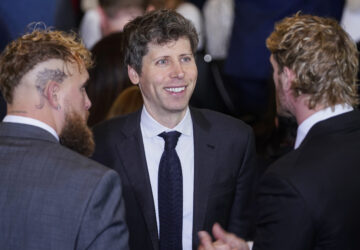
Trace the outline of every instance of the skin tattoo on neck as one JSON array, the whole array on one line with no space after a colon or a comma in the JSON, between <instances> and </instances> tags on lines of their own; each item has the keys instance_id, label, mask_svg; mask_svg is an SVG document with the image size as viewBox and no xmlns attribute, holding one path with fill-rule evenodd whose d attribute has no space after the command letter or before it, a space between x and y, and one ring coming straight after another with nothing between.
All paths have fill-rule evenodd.
<instances>
[{"instance_id":1,"label":"skin tattoo on neck","mask_svg":"<svg viewBox=\"0 0 360 250\"><path fill-rule=\"evenodd\" d=\"M65 72L59 69L51 69L45 68L44 70L40 71L37 75L36 84L36 88L39 92L41 97L40 102L40 104L36 105L36 108L41 109L43 108L44 104L44 97L46 98L45 93L44 95L46 85L49 81L53 81L58 83L62 83L68 76L65 73Z\"/></svg>"}]
</instances>

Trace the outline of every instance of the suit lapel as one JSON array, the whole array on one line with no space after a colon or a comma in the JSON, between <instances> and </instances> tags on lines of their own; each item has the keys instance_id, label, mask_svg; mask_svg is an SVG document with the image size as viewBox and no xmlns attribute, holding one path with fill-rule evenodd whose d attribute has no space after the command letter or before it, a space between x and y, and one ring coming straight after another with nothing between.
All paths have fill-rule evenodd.
<instances>
[{"instance_id":1,"label":"suit lapel","mask_svg":"<svg viewBox=\"0 0 360 250\"><path fill-rule=\"evenodd\" d=\"M209 194L211 189L211 185L216 165L215 164L215 156L216 144L211 137L210 130L211 124L207 120L202 113L197 110L191 109L194 131L194 199L193 222L193 245L198 245L198 239L197 232L203 229L207 208Z\"/></svg>"},{"instance_id":2,"label":"suit lapel","mask_svg":"<svg viewBox=\"0 0 360 250\"><path fill-rule=\"evenodd\" d=\"M117 146L121 160L123 163L125 172L132 187L136 198L146 222L147 227L152 243L154 250L159 250L158 241L158 234L153 197L146 161L140 125L140 118L141 112L139 112L135 119L129 121L124 127L126 129L125 134L128 135L125 139L118 143Z\"/></svg>"}]
</instances>

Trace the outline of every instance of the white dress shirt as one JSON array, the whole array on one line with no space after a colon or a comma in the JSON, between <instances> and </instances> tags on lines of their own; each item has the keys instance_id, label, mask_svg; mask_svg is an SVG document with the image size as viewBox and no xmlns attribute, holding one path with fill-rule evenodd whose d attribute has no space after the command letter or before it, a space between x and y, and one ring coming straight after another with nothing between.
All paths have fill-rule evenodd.
<instances>
[{"instance_id":1,"label":"white dress shirt","mask_svg":"<svg viewBox=\"0 0 360 250\"><path fill-rule=\"evenodd\" d=\"M163 132L176 131L181 132L176 148L175 148L180 160L181 164L183 180L183 221L182 238L183 250L192 250L193 213L194 174L194 151L193 128L190 112L188 108L184 117L180 123L175 128L171 129L163 126L152 118L144 106L142 110L140 125L144 144L145 153L155 207L157 225L159 230L158 192L158 172L160 159L164 150L165 140L158 135Z\"/></svg>"},{"instance_id":2,"label":"white dress shirt","mask_svg":"<svg viewBox=\"0 0 360 250\"><path fill-rule=\"evenodd\" d=\"M353 110L353 109L350 105L346 104L338 104L332 107L328 107L317 112L310 116L306 119L298 126L296 139L294 148L297 149L300 145L304 139L311 128L317 123L323 120L348 112Z\"/></svg>"},{"instance_id":3,"label":"white dress shirt","mask_svg":"<svg viewBox=\"0 0 360 250\"><path fill-rule=\"evenodd\" d=\"M59 141L59 138L55 130L51 127L45 123L35 119L27 117L14 115L6 115L3 120L3 122L19 123L24 124L30 125L42 128L50 133Z\"/></svg>"}]
</instances>

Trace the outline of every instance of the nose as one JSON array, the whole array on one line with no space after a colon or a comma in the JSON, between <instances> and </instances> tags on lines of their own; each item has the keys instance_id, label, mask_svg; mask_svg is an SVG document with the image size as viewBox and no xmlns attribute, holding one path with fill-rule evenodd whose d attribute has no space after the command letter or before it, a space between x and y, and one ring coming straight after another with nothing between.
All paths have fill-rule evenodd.
<instances>
[{"instance_id":1,"label":"nose","mask_svg":"<svg viewBox=\"0 0 360 250\"><path fill-rule=\"evenodd\" d=\"M86 92L85 97L85 109L88 110L90 109L91 105L92 105L90 100Z\"/></svg>"},{"instance_id":2,"label":"nose","mask_svg":"<svg viewBox=\"0 0 360 250\"><path fill-rule=\"evenodd\" d=\"M182 66L180 62L175 62L173 65L172 74L171 76L175 78L183 78L185 74Z\"/></svg>"}]
</instances>

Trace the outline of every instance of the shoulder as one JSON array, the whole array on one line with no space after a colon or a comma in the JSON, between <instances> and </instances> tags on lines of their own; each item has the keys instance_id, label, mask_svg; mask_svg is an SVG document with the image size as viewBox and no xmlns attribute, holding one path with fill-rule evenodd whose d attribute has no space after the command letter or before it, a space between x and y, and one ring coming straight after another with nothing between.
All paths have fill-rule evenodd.
<instances>
[{"instance_id":1,"label":"shoulder","mask_svg":"<svg viewBox=\"0 0 360 250\"><path fill-rule=\"evenodd\" d=\"M215 111L204 109L190 108L193 122L199 125L213 130L220 131L238 131L248 133L252 133L251 127L241 120L225 114Z\"/></svg>"},{"instance_id":2,"label":"shoulder","mask_svg":"<svg viewBox=\"0 0 360 250\"><path fill-rule=\"evenodd\" d=\"M59 144L54 147L47 147L46 156L50 165L50 161L53 165L61 167L63 172L72 172L72 174L82 176L89 176L98 177L103 176L106 172L110 171L110 169L99 163L74 151L63 146Z\"/></svg>"},{"instance_id":3,"label":"shoulder","mask_svg":"<svg viewBox=\"0 0 360 250\"><path fill-rule=\"evenodd\" d=\"M65 147L58 143L38 140L32 140L31 145L27 146L27 151L21 164L23 166L30 166L33 171L41 174L39 179L47 177L48 181L52 183L50 186L54 188L59 187L63 188L69 192L75 187L82 192L94 188L102 179L107 178L114 179L113 181L118 182L118 175L112 170L76 152Z\"/></svg>"},{"instance_id":4,"label":"shoulder","mask_svg":"<svg viewBox=\"0 0 360 250\"><path fill-rule=\"evenodd\" d=\"M264 174L262 181L264 183L270 183L270 187L276 183L282 183L301 193L316 193L320 184L328 174L326 173L329 168L331 163L325 163L323 154L312 153L310 148L303 148L299 148L294 150L282 157L272 164Z\"/></svg>"},{"instance_id":5,"label":"shoulder","mask_svg":"<svg viewBox=\"0 0 360 250\"><path fill-rule=\"evenodd\" d=\"M140 128L140 121L141 111L137 111L137 112L132 113L122 116L115 117L109 120L107 120L93 127L93 130L95 138L99 136L103 136L108 135L106 136L122 135L126 135L128 131L133 131Z\"/></svg>"}]
</instances>

